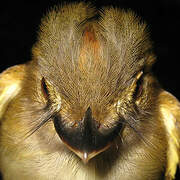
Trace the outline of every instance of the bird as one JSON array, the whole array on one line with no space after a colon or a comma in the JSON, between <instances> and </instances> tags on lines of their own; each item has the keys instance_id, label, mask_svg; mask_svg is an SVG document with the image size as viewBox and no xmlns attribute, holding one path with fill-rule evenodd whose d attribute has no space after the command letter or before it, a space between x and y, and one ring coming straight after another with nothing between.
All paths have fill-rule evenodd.
<instances>
[{"instance_id":1,"label":"bird","mask_svg":"<svg viewBox=\"0 0 180 180\"><path fill-rule=\"evenodd\" d=\"M174 179L179 162L180 154L180 103L172 94L163 89L151 69L157 58L153 50L153 43L150 38L148 27L145 22L132 11L110 6L98 8L91 4L83 2L78 2L54 6L42 19L37 36L37 41L32 48L32 59L27 63L13 66L3 71L0 75L0 170L3 180L103 180L156 180L163 179L170 180Z\"/></svg>"}]
</instances>

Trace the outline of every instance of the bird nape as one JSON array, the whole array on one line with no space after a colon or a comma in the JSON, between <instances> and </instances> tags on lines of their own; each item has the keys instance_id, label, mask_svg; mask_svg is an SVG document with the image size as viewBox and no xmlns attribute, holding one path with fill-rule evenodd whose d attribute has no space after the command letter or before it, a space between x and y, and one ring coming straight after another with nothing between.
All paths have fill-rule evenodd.
<instances>
[{"instance_id":1,"label":"bird nape","mask_svg":"<svg viewBox=\"0 0 180 180\"><path fill-rule=\"evenodd\" d=\"M128 180L155 180L163 178L170 180L174 178L179 161L180 129L180 104L174 96L162 89L152 72L151 68L156 59L146 24L131 11L111 7L97 8L85 3L81 2L56 6L42 18L37 40L32 49L32 60L25 64L11 67L0 74L0 171L4 180L20 179L29 180L35 179L42 180L50 179L59 180L67 180L71 179L78 180L115 180L119 179Z\"/></svg>"}]
</instances>

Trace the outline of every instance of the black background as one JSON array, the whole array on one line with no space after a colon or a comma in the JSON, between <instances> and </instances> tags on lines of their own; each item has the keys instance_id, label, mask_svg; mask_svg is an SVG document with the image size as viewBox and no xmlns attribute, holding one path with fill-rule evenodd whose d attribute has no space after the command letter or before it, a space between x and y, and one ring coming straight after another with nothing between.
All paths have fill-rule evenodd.
<instances>
[{"instance_id":1,"label":"black background","mask_svg":"<svg viewBox=\"0 0 180 180\"><path fill-rule=\"evenodd\" d=\"M178 28L180 24L179 16L180 6L180 0L146 0L142 1L136 0L108 0L100 1L96 0L90 2L93 2L98 6L105 5L116 5L120 7L132 9L148 23L151 34L151 38L154 43L154 50L157 56L157 63L154 65L153 70L154 73L158 78L163 88L164 88L173 94L180 100L179 71L180 71L178 62L179 60L179 49L180 45L178 44L179 32L180 32ZM16 64L20 64L30 60L31 58L31 47L35 42L39 24L41 18L49 8L58 3L64 2L62 1L52 0L44 1L46 0L32 1L13 1L7 0L2 4L0 6L0 72L9 67Z\"/></svg>"}]
</instances>

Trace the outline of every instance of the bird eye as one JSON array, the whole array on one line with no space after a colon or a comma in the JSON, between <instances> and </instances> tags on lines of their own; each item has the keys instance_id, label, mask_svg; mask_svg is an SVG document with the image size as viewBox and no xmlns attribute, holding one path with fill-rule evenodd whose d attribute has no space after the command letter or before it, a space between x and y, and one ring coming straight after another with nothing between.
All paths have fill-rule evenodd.
<instances>
[{"instance_id":1,"label":"bird eye","mask_svg":"<svg viewBox=\"0 0 180 180\"><path fill-rule=\"evenodd\" d=\"M41 86L43 94L45 97L46 99L49 95L49 93L45 80L44 76L41 81Z\"/></svg>"},{"instance_id":2,"label":"bird eye","mask_svg":"<svg viewBox=\"0 0 180 180\"><path fill-rule=\"evenodd\" d=\"M142 94L143 90L142 79L142 71L137 77L136 88L134 93L134 97L135 99L139 98Z\"/></svg>"},{"instance_id":3,"label":"bird eye","mask_svg":"<svg viewBox=\"0 0 180 180\"><path fill-rule=\"evenodd\" d=\"M138 80L135 91L134 95L136 99L140 97L142 95L143 89L141 80Z\"/></svg>"}]
</instances>

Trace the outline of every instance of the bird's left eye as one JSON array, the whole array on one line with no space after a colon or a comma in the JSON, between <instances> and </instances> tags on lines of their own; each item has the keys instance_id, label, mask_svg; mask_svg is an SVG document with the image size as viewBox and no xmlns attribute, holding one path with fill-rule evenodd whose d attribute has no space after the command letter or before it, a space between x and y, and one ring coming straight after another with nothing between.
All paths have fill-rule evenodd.
<instances>
[{"instance_id":1,"label":"bird's left eye","mask_svg":"<svg viewBox=\"0 0 180 180\"><path fill-rule=\"evenodd\" d=\"M43 94L45 97L46 99L49 95L49 93L46 82L44 76L41 81L41 87Z\"/></svg>"}]
</instances>

